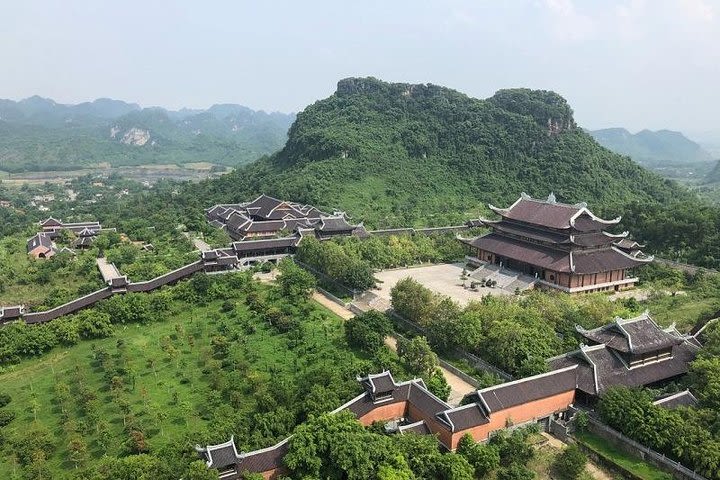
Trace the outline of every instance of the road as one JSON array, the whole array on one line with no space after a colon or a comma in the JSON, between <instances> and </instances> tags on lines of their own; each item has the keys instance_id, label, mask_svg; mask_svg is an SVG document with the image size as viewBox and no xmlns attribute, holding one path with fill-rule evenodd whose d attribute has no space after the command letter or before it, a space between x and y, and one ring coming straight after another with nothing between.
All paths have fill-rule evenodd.
<instances>
[{"instance_id":1,"label":"road","mask_svg":"<svg viewBox=\"0 0 720 480\"><path fill-rule=\"evenodd\" d=\"M448 384L451 388L451 392L447 403L453 406L457 406L465 395L476 390L476 388L448 370L442 367L439 367ZM319 303L338 315L345 320L349 320L355 316L352 312L329 299L318 292L314 292L312 298ZM397 351L397 338L390 336L385 339L386 345L394 351Z\"/></svg>"}]
</instances>

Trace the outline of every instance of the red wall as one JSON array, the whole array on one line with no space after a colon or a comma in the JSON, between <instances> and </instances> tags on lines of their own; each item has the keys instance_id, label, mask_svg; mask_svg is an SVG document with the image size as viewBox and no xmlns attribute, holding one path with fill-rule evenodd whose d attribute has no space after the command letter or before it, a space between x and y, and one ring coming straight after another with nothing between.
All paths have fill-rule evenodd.
<instances>
[{"instance_id":1,"label":"red wall","mask_svg":"<svg viewBox=\"0 0 720 480\"><path fill-rule=\"evenodd\" d=\"M378 420L385 421L393 420L405 417L408 401L404 401L400 402L385 404L381 404L377 406L372 410L358 419L363 426L367 426Z\"/></svg>"},{"instance_id":2,"label":"red wall","mask_svg":"<svg viewBox=\"0 0 720 480\"><path fill-rule=\"evenodd\" d=\"M538 420L546 417L554 413L566 410L574 401L575 390L561 393L556 395L513 407L503 410L491 414L489 423L465 430L456 432L452 436L451 450L455 450L458 443L464 434L469 433L472 435L476 442L487 440L491 433L497 430L507 428L509 419L514 424L519 424L534 420Z\"/></svg>"}]
</instances>

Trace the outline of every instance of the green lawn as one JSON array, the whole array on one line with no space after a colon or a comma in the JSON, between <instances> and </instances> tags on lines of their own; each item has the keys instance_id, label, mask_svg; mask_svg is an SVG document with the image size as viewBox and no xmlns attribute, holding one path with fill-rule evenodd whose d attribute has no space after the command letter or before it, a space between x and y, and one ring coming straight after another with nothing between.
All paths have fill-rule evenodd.
<instances>
[{"instance_id":1,"label":"green lawn","mask_svg":"<svg viewBox=\"0 0 720 480\"><path fill-rule=\"evenodd\" d=\"M589 432L576 434L578 441L604 458L622 467L645 480L672 480L672 475L657 468L647 463L620 450L602 438Z\"/></svg>"},{"instance_id":2,"label":"green lawn","mask_svg":"<svg viewBox=\"0 0 720 480\"><path fill-rule=\"evenodd\" d=\"M679 294L673 297L669 295L654 299L650 299L643 303L650 311L654 319L663 326L668 326L674 322L679 331L684 332L690 331L695 325L701 317L711 312L716 312L720 307L720 303L714 295L702 295L691 292L687 295Z\"/></svg>"},{"instance_id":3,"label":"green lawn","mask_svg":"<svg viewBox=\"0 0 720 480\"><path fill-rule=\"evenodd\" d=\"M122 455L127 434L124 430L123 415L106 373L108 367L120 364L134 373L134 386L125 375L119 392L130 404L132 415L143 424L151 453L193 432L206 432L213 419L207 412L207 400L213 389L207 370L212 363L218 364L211 345L212 337L222 334L230 338L230 358L246 367L246 372L234 387L237 392L232 399L233 408L246 413L249 419L256 412L259 393L253 387L270 384L272 379L293 379L309 368L346 364L361 359L345 345L341 319L315 302L309 302L309 313L302 317L299 331L282 334L249 312L240 295L232 314L221 313L222 300L214 301L205 306L189 306L183 303L174 303L169 314L160 322L147 325L118 326L114 336L94 341L83 341L69 348L56 348L44 355L6 368L0 376L0 391L11 394L12 401L8 407L18 415L3 432L7 440L35 425L41 425L52 433L56 447L47 463L55 478L65 478L75 467L69 459L68 424L80 431L88 446L89 459L84 464L91 465L105 454L112 456ZM78 384L84 384L97 395L100 418L107 421L112 440L106 450L100 447L96 430L76 399ZM56 384L63 382L70 386L73 397L68 420L63 420L55 392ZM10 446L6 440L0 456L0 479L9 478L18 467L13 460ZM109 354L105 366L93 359L99 349ZM232 336L234 328L244 329L239 339ZM227 366L224 360L221 369L240 368Z\"/></svg>"}]
</instances>

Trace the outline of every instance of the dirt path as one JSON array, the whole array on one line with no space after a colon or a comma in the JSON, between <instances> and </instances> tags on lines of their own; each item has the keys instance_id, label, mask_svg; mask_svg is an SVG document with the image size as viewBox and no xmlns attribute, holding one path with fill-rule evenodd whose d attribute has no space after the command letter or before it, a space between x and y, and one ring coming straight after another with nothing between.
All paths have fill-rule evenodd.
<instances>
[{"instance_id":1,"label":"dirt path","mask_svg":"<svg viewBox=\"0 0 720 480\"><path fill-rule=\"evenodd\" d=\"M329 299L320 293L316 291L312 294L313 301L314 300L330 310L345 320L349 320L355 316L352 312Z\"/></svg>"},{"instance_id":2,"label":"dirt path","mask_svg":"<svg viewBox=\"0 0 720 480\"><path fill-rule=\"evenodd\" d=\"M586 465L586 469L594 479L599 480L613 480L613 477L606 472L602 470L596 465L592 462L588 461ZM548 441L548 445L552 446L553 448L562 449L566 447L566 444L557 438L545 432L541 433Z\"/></svg>"}]
</instances>

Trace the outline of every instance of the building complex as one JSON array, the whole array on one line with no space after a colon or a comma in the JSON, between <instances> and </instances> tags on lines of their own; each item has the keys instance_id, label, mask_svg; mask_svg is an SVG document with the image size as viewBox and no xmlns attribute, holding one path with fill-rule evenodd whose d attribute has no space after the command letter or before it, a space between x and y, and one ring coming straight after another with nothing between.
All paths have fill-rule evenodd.
<instances>
[{"instance_id":1,"label":"building complex","mask_svg":"<svg viewBox=\"0 0 720 480\"><path fill-rule=\"evenodd\" d=\"M575 404L590 406L610 387L620 385L635 387L658 385L674 380L685 373L701 345L694 337L682 335L673 328L661 329L648 314L629 319L616 318L612 323L592 330L576 327L581 336L592 345L582 345L580 349L548 360L549 372L481 389L467 395L460 406L452 407L431 393L420 378L397 383L389 371L358 378L364 392L332 412L347 410L356 416L359 422L366 426L378 421L389 422L385 428L389 433L434 435L445 450L454 451L462 437L468 433L476 442L485 442L494 433L512 426L538 422L547 429L553 421L567 417L567 411ZM196 448L209 467L217 469L222 479L242 478L245 472L259 473L268 479L279 477L285 472L282 459L288 448L291 437L271 447L249 452L239 452L233 438L227 443ZM662 397L656 404L668 408L695 404L696 400L689 391Z\"/></svg>"}]
</instances>

